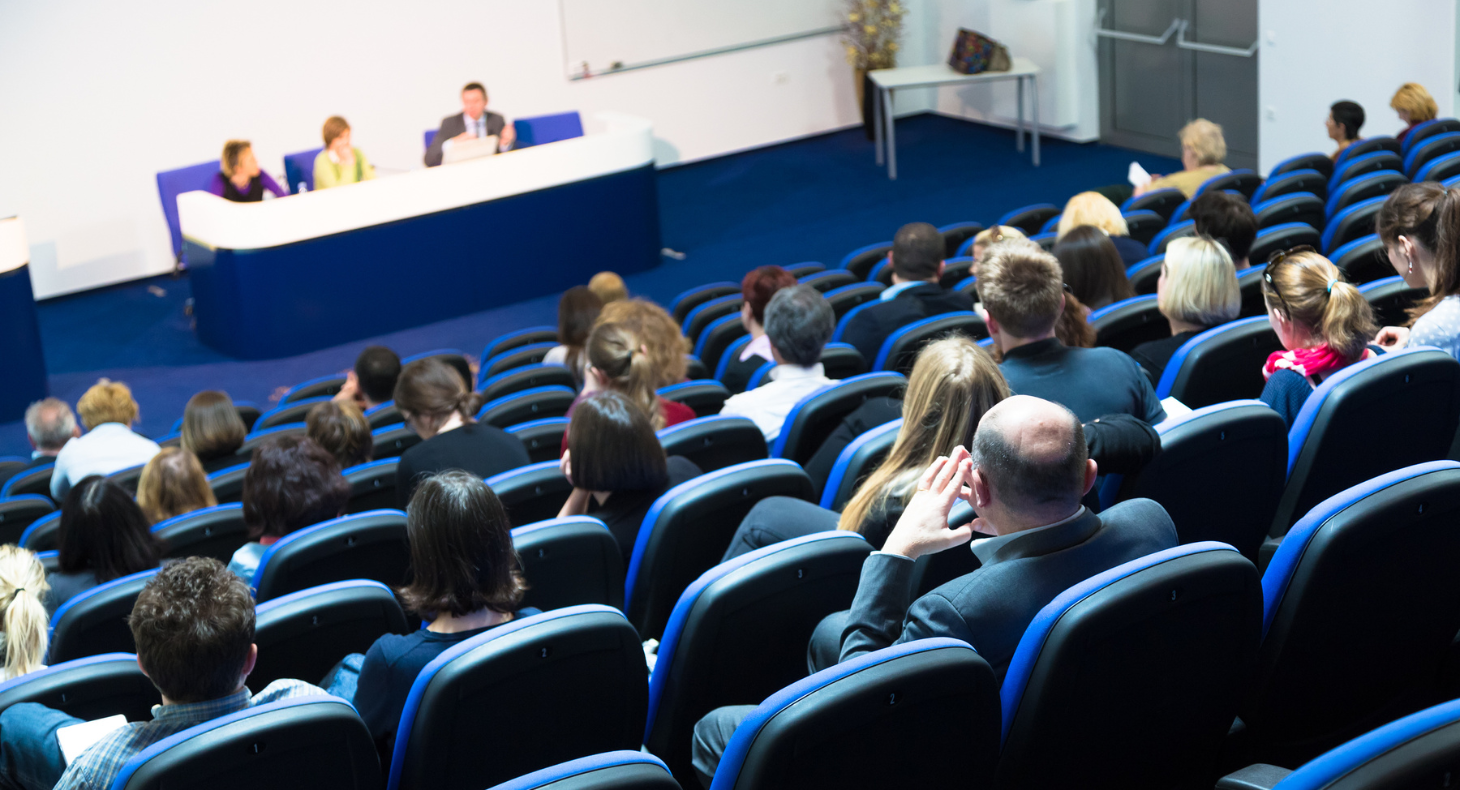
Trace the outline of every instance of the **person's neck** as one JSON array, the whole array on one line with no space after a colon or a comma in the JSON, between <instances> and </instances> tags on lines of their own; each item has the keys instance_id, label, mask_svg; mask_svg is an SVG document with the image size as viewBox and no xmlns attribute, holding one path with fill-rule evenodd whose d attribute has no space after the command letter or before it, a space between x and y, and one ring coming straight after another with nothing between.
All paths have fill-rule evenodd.
<instances>
[{"instance_id":1,"label":"person's neck","mask_svg":"<svg viewBox=\"0 0 1460 790\"><path fill-rule=\"evenodd\" d=\"M463 113L464 117L470 120L475 121L479 120L484 114L484 110L475 115L473 115L468 112L464 110Z\"/></svg>"},{"instance_id":2,"label":"person's neck","mask_svg":"<svg viewBox=\"0 0 1460 790\"><path fill-rule=\"evenodd\" d=\"M1004 332L999 333L997 341L1000 350L1006 354L1011 350L1023 346L1035 343L1055 337L1055 330L1053 326L1049 331L1037 336L1026 338L1014 336Z\"/></svg>"},{"instance_id":3,"label":"person's neck","mask_svg":"<svg viewBox=\"0 0 1460 790\"><path fill-rule=\"evenodd\" d=\"M895 273L891 276L893 285L898 285L914 283L929 283L936 284L940 281L937 276L924 279L914 279L904 278Z\"/></svg>"},{"instance_id":4,"label":"person's neck","mask_svg":"<svg viewBox=\"0 0 1460 790\"><path fill-rule=\"evenodd\" d=\"M1171 334L1174 336L1186 332L1197 332L1205 330L1207 327L1174 318L1167 318L1171 328Z\"/></svg>"},{"instance_id":5,"label":"person's neck","mask_svg":"<svg viewBox=\"0 0 1460 790\"><path fill-rule=\"evenodd\" d=\"M449 418L437 429L434 435L440 435L451 430L462 427L465 423L459 412L453 412Z\"/></svg>"},{"instance_id":6,"label":"person's neck","mask_svg":"<svg viewBox=\"0 0 1460 790\"><path fill-rule=\"evenodd\" d=\"M512 614L498 612L490 608L484 608L458 617L448 612L438 612L434 620L428 625L426 631L449 634L491 627L512 620Z\"/></svg>"},{"instance_id":7,"label":"person's neck","mask_svg":"<svg viewBox=\"0 0 1460 790\"><path fill-rule=\"evenodd\" d=\"M1234 270L1239 271L1250 269L1250 263L1249 258L1245 257L1238 260L1234 260Z\"/></svg>"},{"instance_id":8,"label":"person's neck","mask_svg":"<svg viewBox=\"0 0 1460 790\"><path fill-rule=\"evenodd\" d=\"M40 456L49 457L57 457L61 449L61 448L52 449L40 448L36 448L35 453Z\"/></svg>"},{"instance_id":9,"label":"person's neck","mask_svg":"<svg viewBox=\"0 0 1460 790\"><path fill-rule=\"evenodd\" d=\"M229 178L235 186L241 189L248 185L253 180L254 176L241 173L236 173Z\"/></svg>"},{"instance_id":10,"label":"person's neck","mask_svg":"<svg viewBox=\"0 0 1460 790\"><path fill-rule=\"evenodd\" d=\"M194 704L192 703L181 703L168 697L167 695L161 694L162 705L166 706L182 704ZM240 682L239 686L226 696L232 696L245 688L245 683ZM214 700L198 700L197 702L210 702Z\"/></svg>"},{"instance_id":11,"label":"person's neck","mask_svg":"<svg viewBox=\"0 0 1460 790\"><path fill-rule=\"evenodd\" d=\"M1026 513L1014 513L1001 509L991 516L980 514L983 531L990 534L1002 536L1047 526L1066 520L1077 514L1082 506L1077 502L1074 508L1062 513L1049 511Z\"/></svg>"}]
</instances>

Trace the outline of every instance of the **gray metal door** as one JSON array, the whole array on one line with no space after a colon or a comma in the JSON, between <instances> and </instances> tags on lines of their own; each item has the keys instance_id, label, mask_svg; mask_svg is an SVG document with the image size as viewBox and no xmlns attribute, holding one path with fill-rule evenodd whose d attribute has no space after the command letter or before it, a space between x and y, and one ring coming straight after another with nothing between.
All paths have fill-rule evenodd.
<instances>
[{"instance_id":1,"label":"gray metal door","mask_svg":"<svg viewBox=\"0 0 1460 790\"><path fill-rule=\"evenodd\" d=\"M1222 125L1228 148L1227 164L1232 168L1256 167L1258 126L1257 71L1257 0L1099 0L1099 54L1102 140L1107 143L1174 157L1181 156L1176 132L1188 121L1201 116Z\"/></svg>"}]
</instances>

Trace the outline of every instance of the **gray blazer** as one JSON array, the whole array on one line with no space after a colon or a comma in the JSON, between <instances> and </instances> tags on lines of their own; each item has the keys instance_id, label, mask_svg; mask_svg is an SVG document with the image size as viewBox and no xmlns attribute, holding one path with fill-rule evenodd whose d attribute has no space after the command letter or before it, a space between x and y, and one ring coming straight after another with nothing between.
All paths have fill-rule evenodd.
<instances>
[{"instance_id":1,"label":"gray blazer","mask_svg":"<svg viewBox=\"0 0 1460 790\"><path fill-rule=\"evenodd\" d=\"M426 151L424 158L425 165L429 167L439 166L443 159L443 144L447 141L466 131L466 124L463 112L444 118L431 144ZM505 125L504 117L486 110L486 126L488 135L500 136Z\"/></svg>"},{"instance_id":2,"label":"gray blazer","mask_svg":"<svg viewBox=\"0 0 1460 790\"><path fill-rule=\"evenodd\" d=\"M1098 515L1088 510L1072 522L977 541L971 545L982 566L910 602L913 562L905 557L875 553L865 560L858 588L842 638L840 661L894 644L941 635L967 641L987 660L1001 680L1025 631L1039 611L1064 590L1115 566L1179 544L1174 524L1162 506L1150 499L1135 499L1116 505ZM949 550L969 551L969 546Z\"/></svg>"}]
</instances>

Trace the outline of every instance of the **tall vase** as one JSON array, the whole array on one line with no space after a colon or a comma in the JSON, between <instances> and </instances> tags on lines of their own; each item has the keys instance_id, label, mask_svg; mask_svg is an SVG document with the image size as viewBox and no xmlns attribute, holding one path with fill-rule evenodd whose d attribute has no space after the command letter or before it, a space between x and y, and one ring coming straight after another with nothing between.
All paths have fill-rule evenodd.
<instances>
[{"instance_id":1,"label":"tall vase","mask_svg":"<svg viewBox=\"0 0 1460 790\"><path fill-rule=\"evenodd\" d=\"M874 109L873 104L876 100L877 93L866 69L854 67L854 75L857 103L861 112L866 139L870 141L875 139Z\"/></svg>"}]
</instances>

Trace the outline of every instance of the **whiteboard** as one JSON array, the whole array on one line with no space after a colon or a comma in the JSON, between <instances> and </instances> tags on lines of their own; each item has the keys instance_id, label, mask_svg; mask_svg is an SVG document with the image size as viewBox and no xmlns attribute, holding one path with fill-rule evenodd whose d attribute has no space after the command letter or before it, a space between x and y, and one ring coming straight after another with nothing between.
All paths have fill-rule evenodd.
<instances>
[{"instance_id":1,"label":"whiteboard","mask_svg":"<svg viewBox=\"0 0 1460 790\"><path fill-rule=\"evenodd\" d=\"M839 32L844 0L560 0L566 74L573 79L639 68L772 43Z\"/></svg>"}]
</instances>

